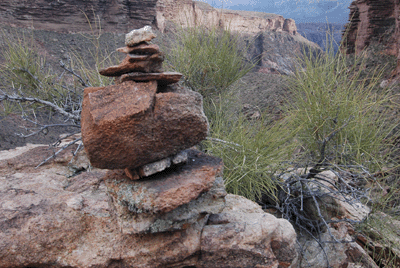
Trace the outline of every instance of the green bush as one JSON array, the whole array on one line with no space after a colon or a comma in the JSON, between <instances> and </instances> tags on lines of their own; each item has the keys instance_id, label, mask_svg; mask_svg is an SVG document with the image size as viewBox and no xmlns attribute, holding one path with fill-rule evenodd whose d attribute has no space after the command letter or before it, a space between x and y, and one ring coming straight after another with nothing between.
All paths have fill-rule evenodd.
<instances>
[{"instance_id":1,"label":"green bush","mask_svg":"<svg viewBox=\"0 0 400 268\"><path fill-rule=\"evenodd\" d=\"M101 76L98 72L99 69L112 65L117 61L110 56L114 53L109 53L100 47L101 29L96 25L97 32L92 28L92 35L86 35L85 37L90 40L93 45L93 49L88 48L90 59L81 57L78 53L71 53L66 60L60 62L59 68L51 64L47 63L46 57L42 55L34 40L33 32L28 39L25 34L20 34L16 32L7 33L6 31L1 32L0 35L2 42L0 50L0 57L4 60L0 67L0 73L2 80L0 83L0 90L10 96L15 96L31 98L36 98L51 103L68 112L72 112L79 117L84 87L109 85L113 82L112 78ZM6 99L1 101L2 113L5 115L16 111L22 109L23 113L28 112L28 108L32 108L36 109L43 106L43 101L40 105L36 102L17 100ZM89 60L95 62L94 67L87 64Z\"/></svg>"},{"instance_id":2,"label":"green bush","mask_svg":"<svg viewBox=\"0 0 400 268\"><path fill-rule=\"evenodd\" d=\"M219 92L226 89L236 81L242 77L254 67L254 64L246 62L243 49L246 49L246 46L243 48L239 35L234 34L228 29L220 29L215 27L208 29L204 27L196 26L197 27L179 28L173 38L174 40L166 55L166 59L169 67L176 71L183 73L186 80L193 89L204 93L208 91Z\"/></svg>"},{"instance_id":3,"label":"green bush","mask_svg":"<svg viewBox=\"0 0 400 268\"><path fill-rule=\"evenodd\" d=\"M224 178L227 192L243 196L254 201L261 200L262 194L268 194L273 200L276 193L277 181L274 176L277 170L285 169L286 160L290 159L296 143L289 143L293 138L290 134L290 127L285 119L271 124L267 124L267 115L263 115L259 120L249 120L242 112L235 112L231 110L232 103L228 94L221 95L217 100L205 105L205 110L209 111L210 131L209 137L203 144L206 151L223 159L224 163Z\"/></svg>"},{"instance_id":4,"label":"green bush","mask_svg":"<svg viewBox=\"0 0 400 268\"><path fill-rule=\"evenodd\" d=\"M326 160L330 160L336 163L356 163L366 165L379 158L385 143L385 139L392 128L386 119L388 114L388 105L390 97L389 90L378 88L383 73L377 69L367 77L360 76L364 69L365 57L356 57L350 64L347 56L341 53L334 54L332 49L326 53L317 55L310 53L305 53L295 74L290 80L290 87L293 92L293 97L288 108L288 116L292 118L292 123L298 138L305 149L305 153L312 158L313 163Z\"/></svg>"}]
</instances>

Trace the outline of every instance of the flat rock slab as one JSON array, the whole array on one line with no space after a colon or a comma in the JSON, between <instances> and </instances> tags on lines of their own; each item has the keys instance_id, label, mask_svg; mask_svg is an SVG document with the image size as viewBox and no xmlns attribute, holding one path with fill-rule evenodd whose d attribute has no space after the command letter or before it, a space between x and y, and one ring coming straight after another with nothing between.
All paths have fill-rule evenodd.
<instances>
[{"instance_id":1,"label":"flat rock slab","mask_svg":"<svg viewBox=\"0 0 400 268\"><path fill-rule=\"evenodd\" d=\"M116 202L125 206L132 212L136 214L144 213L157 214L170 212L180 206L198 198L200 194L209 190L212 186L216 177L222 176L223 163L221 159L209 156L197 150L188 150L188 162L184 165L176 167L174 169L156 174L145 179L133 181L126 176L123 170L108 171L106 183L110 194Z\"/></svg>"},{"instance_id":2,"label":"flat rock slab","mask_svg":"<svg viewBox=\"0 0 400 268\"><path fill-rule=\"evenodd\" d=\"M42 161L42 153L47 150L48 146L32 148L21 148L11 151L9 155L3 154L0 163L0 268L28 267L81 268L95 267L99 268L122 267L145 268L174 267L195 267L199 268L220 267L240 268L247 267L279 267L289 267L293 255L283 253L293 251L293 245L296 241L293 228L284 220L266 215L257 204L237 196L227 195L224 210L209 220L209 215L205 214L194 223L182 230L150 234L127 234L122 231L115 215L114 205L110 202L104 180L107 176L107 170L95 170L84 172L69 178L63 175L68 168L68 163L72 156L73 150L67 150L61 162L53 162L35 169L36 165ZM223 263L223 256L229 256ZM232 246L230 254L228 245ZM218 243L213 246L212 241Z\"/></svg>"},{"instance_id":3,"label":"flat rock slab","mask_svg":"<svg viewBox=\"0 0 400 268\"><path fill-rule=\"evenodd\" d=\"M132 81L128 81L121 84L112 86L95 88L86 88L82 108L81 122L82 126L82 138L84 146L92 165L99 168L110 169L133 169L174 155L197 144L207 136L208 130L208 123L202 109L202 98L200 94L183 87L171 87L169 92L157 93L157 81L152 81L145 83L136 83Z\"/></svg>"},{"instance_id":4,"label":"flat rock slab","mask_svg":"<svg viewBox=\"0 0 400 268\"><path fill-rule=\"evenodd\" d=\"M162 63L164 59L163 55L160 53L156 54L148 55L141 57L134 57L127 55L123 61L119 65L113 66L100 70L99 73L104 76L109 76L111 77L120 76L127 73L134 72L157 73L162 72Z\"/></svg>"},{"instance_id":5,"label":"flat rock slab","mask_svg":"<svg viewBox=\"0 0 400 268\"><path fill-rule=\"evenodd\" d=\"M130 81L138 81L136 82L145 81L150 81L154 80L158 81L159 86L160 85L167 85L179 82L182 76L182 74L177 72L164 72L160 73L131 73L122 75L119 81L121 82Z\"/></svg>"},{"instance_id":6,"label":"flat rock slab","mask_svg":"<svg viewBox=\"0 0 400 268\"><path fill-rule=\"evenodd\" d=\"M127 46L123 47L117 49L118 52L121 52L127 54L152 54L159 53L160 51L159 46L155 44L152 44L142 43L132 47Z\"/></svg>"},{"instance_id":7,"label":"flat rock slab","mask_svg":"<svg viewBox=\"0 0 400 268\"><path fill-rule=\"evenodd\" d=\"M188 163L152 176L146 180L133 181L126 177L124 172L120 170L109 171L105 177L105 182L118 222L123 233L131 234L138 233L153 233L180 230L187 228L208 214L220 213L225 206L225 198L226 193L222 177L223 164L221 160L195 150L188 150Z\"/></svg>"}]
</instances>

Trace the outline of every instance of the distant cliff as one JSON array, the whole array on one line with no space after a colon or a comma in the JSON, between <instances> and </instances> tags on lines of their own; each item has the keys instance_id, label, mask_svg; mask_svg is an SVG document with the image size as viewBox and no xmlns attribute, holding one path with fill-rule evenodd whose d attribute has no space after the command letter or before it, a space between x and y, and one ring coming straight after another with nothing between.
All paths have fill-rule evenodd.
<instances>
[{"instance_id":1,"label":"distant cliff","mask_svg":"<svg viewBox=\"0 0 400 268\"><path fill-rule=\"evenodd\" d=\"M164 32L168 20L183 25L189 25L200 24L208 26L212 25L225 27L229 26L231 30L255 34L261 31L283 31L293 34L298 33L293 19L286 19L279 15L256 12L235 11L216 9L205 3L189 0L87 0L83 1L79 0L0 0L0 23L4 25L55 31L60 32L70 32L89 31L88 18L92 23L96 18L100 21L102 29L107 32L125 33L135 28L151 25Z\"/></svg>"},{"instance_id":2,"label":"distant cliff","mask_svg":"<svg viewBox=\"0 0 400 268\"><path fill-rule=\"evenodd\" d=\"M255 34L262 31L267 31L286 32L294 35L297 34L297 30L295 22L293 19L286 19L279 15L267 13L246 11L228 10L216 9L203 2L188 0L159 0L157 4L157 26L161 31L165 31L166 23L167 21L171 21L180 25L185 26L199 25L227 27L233 31L244 32L250 34Z\"/></svg>"},{"instance_id":3,"label":"distant cliff","mask_svg":"<svg viewBox=\"0 0 400 268\"><path fill-rule=\"evenodd\" d=\"M154 24L156 17L156 10L157 0L84 0L86 1L78 0L0 0L0 24L29 28L48 30L60 32L70 32L89 31L88 22L88 17L92 23L95 15L100 20L102 29L107 32L117 32L124 33L136 28Z\"/></svg>"},{"instance_id":4,"label":"distant cliff","mask_svg":"<svg viewBox=\"0 0 400 268\"><path fill-rule=\"evenodd\" d=\"M328 45L328 49L331 44L332 41L333 48L335 52L337 51L341 42L342 37L342 33L344 29L345 24L333 23L297 23L297 29L299 34L300 34L309 40L317 44L324 50L326 50ZM328 44L327 43L328 40Z\"/></svg>"},{"instance_id":5,"label":"distant cliff","mask_svg":"<svg viewBox=\"0 0 400 268\"><path fill-rule=\"evenodd\" d=\"M0 0L0 24L63 33L89 32L88 19L92 22L96 19L100 24L103 32L124 34L133 29L142 27L146 25L151 25L162 33L167 31L169 26L173 23L184 26L202 25L208 27L216 26L228 28L232 31L242 33L248 41L249 46L248 51L249 58L258 59L258 70L261 72L283 74L293 73L297 54L301 53L305 44L319 50L317 45L309 41L298 33L294 20L286 19L279 15L261 12L239 11L216 9L203 2L188 0L88 0L83 1L77 0Z\"/></svg>"}]
</instances>

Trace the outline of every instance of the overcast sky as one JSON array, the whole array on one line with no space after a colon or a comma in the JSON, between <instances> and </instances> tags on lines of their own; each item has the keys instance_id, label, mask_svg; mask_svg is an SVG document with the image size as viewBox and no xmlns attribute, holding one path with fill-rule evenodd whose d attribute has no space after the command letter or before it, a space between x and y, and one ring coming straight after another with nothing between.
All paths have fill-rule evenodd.
<instances>
[{"instance_id":1,"label":"overcast sky","mask_svg":"<svg viewBox=\"0 0 400 268\"><path fill-rule=\"evenodd\" d=\"M287 18L291 18L295 19L297 23L302 22L320 22L341 23L347 23L349 12L348 6L349 7L352 0L200 0L220 9L222 7L227 9L242 10L259 11L269 13L273 13L281 15Z\"/></svg>"}]
</instances>

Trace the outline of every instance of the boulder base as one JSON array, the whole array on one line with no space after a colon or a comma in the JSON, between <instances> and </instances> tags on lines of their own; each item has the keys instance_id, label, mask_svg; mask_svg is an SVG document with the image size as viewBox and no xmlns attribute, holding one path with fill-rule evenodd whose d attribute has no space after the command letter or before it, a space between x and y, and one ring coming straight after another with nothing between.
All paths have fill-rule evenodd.
<instances>
[{"instance_id":1,"label":"boulder base","mask_svg":"<svg viewBox=\"0 0 400 268\"><path fill-rule=\"evenodd\" d=\"M170 267L183 267L187 266L199 268L220 267L279 267L289 267L295 256L292 246L295 242L294 228L286 221L264 213L258 205L239 196L227 195L225 210L209 219L207 214L200 216L183 230L151 234L127 234L122 231L115 216L114 206L110 203L104 181L109 179L107 175L108 171L95 169L90 172L83 172L69 178L62 174L68 173L68 164L74 150L66 150L61 157L62 161L54 162L35 169L36 165L42 161L48 146L31 148L20 148L0 155L0 267L5 268L28 267L80 268L95 267L99 268L120 267L145 268Z\"/></svg>"}]
</instances>

